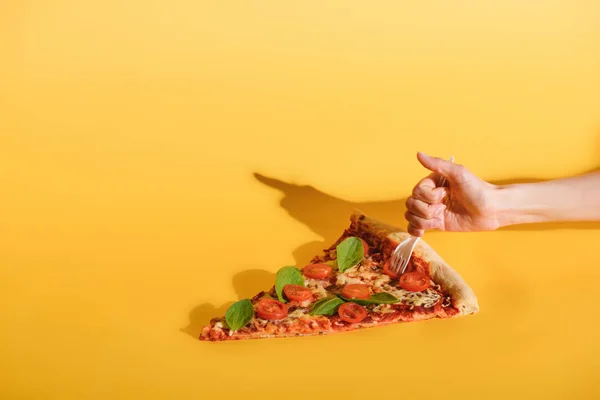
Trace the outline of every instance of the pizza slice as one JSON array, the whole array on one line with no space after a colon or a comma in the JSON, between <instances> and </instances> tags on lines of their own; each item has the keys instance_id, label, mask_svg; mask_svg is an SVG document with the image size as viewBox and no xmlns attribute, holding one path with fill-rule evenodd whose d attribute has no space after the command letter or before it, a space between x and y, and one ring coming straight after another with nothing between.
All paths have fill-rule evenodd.
<instances>
[{"instance_id":1,"label":"pizza slice","mask_svg":"<svg viewBox=\"0 0 600 400\"><path fill-rule=\"evenodd\" d=\"M275 285L267 292L260 292L251 299L243 299L233 304L227 311L224 317L214 318L202 329L200 340L216 341L326 334L397 323L437 318L449 318L476 313L480 309L475 294L458 273L449 266L428 244L421 240L416 246L405 273L399 276L389 270L389 259L394 248L409 235L397 228L369 217L357 211L351 215L351 225L331 247L325 250L323 255L315 257L310 264L300 269L293 266L283 267L277 272Z\"/></svg>"}]
</instances>

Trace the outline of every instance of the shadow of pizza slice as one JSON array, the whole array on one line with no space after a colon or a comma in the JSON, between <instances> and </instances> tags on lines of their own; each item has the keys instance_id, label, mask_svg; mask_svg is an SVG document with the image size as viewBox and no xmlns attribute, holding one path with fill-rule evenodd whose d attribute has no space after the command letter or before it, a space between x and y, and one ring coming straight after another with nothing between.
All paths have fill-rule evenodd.
<instances>
[{"instance_id":1,"label":"shadow of pizza slice","mask_svg":"<svg viewBox=\"0 0 600 400\"><path fill-rule=\"evenodd\" d=\"M285 266L278 271L272 288L267 292L260 292L250 299L243 299L230 306L223 317L214 318L202 330L199 340L216 341L329 334L402 322L409 322L434 318L451 318L475 313L480 309L475 294L458 273L447 264L423 239L416 246L405 272L399 275L390 270L389 265L391 253L397 245L409 236L395 227L369 217L356 210L350 217L351 223L335 243L301 269L294 266Z\"/></svg>"}]
</instances>

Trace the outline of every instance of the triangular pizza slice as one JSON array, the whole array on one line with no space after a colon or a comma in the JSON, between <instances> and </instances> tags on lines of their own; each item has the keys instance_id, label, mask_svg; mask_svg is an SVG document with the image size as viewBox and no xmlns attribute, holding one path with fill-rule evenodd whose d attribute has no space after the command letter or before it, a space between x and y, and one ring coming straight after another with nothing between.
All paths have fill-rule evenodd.
<instances>
[{"instance_id":1,"label":"triangular pizza slice","mask_svg":"<svg viewBox=\"0 0 600 400\"><path fill-rule=\"evenodd\" d=\"M213 318L201 332L200 340L216 341L327 334L401 322L406 322L436 318L449 318L475 313L480 309L475 294L458 273L449 266L431 247L421 239L417 244L405 273L399 276L389 270L389 259L394 248L409 235L397 228L369 217L358 211L351 216L351 225L333 245L301 269L294 266L283 267L278 271L274 285L268 292L260 292L251 299L243 299L233 304L223 317Z\"/></svg>"}]
</instances>

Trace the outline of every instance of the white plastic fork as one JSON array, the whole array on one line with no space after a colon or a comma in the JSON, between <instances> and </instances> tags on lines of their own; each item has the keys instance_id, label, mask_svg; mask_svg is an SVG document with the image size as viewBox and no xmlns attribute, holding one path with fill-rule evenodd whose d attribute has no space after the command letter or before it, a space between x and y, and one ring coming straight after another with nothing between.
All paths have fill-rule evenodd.
<instances>
[{"instance_id":1,"label":"white plastic fork","mask_svg":"<svg viewBox=\"0 0 600 400\"><path fill-rule=\"evenodd\" d=\"M400 270L400 275L404 273L414 249L414 248L420 239L420 237L411 236L400 243L394 250L392 254L390 265L390 270L397 274ZM437 187L442 187L446 184L446 180L444 176L440 176L440 178L437 183ZM450 157L450 162L454 162L454 156Z\"/></svg>"}]
</instances>

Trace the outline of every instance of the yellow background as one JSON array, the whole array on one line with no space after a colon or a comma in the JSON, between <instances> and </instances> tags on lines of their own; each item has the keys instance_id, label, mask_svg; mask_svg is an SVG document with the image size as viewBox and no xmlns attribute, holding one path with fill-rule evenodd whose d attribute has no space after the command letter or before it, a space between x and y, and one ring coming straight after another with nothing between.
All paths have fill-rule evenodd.
<instances>
[{"instance_id":1,"label":"yellow background","mask_svg":"<svg viewBox=\"0 0 600 400\"><path fill-rule=\"evenodd\" d=\"M600 342L598 338L599 224L571 224L519 227L478 234L427 233L426 240L462 274L478 295L482 311L476 316L393 326L333 336L211 344L195 340L201 326L236 300L270 286L280 266L305 262L343 231L353 207L404 227L403 200L425 172L415 159L416 150L456 159L487 180L543 179L561 177L598 167L600 156L600 4L596 1L362 1L110 1L3 1L0 6L0 396L4 399L404 398L498 398L592 399L600 397Z\"/></svg>"}]
</instances>

